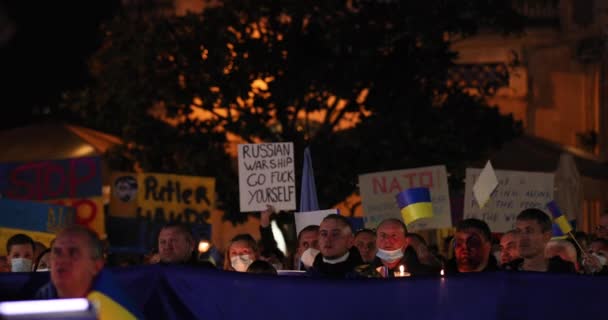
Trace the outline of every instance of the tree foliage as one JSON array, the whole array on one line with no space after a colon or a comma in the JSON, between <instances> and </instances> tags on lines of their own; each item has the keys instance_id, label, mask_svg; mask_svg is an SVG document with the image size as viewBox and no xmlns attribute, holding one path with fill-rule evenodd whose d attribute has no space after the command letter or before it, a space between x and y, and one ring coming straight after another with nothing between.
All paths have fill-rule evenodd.
<instances>
[{"instance_id":1,"label":"tree foliage","mask_svg":"<svg viewBox=\"0 0 608 320\"><path fill-rule=\"evenodd\" d=\"M119 16L103 26L104 43L89 63L95 82L80 90L65 93L63 105L88 125L120 135L127 142L112 154L113 166L124 169L136 162L145 170L216 176L221 205L233 221L238 220L238 183L235 163L226 152L227 136L237 136L247 142L268 141L294 141L296 148L296 167L299 172L303 147L311 146L321 206L332 206L354 191L358 173L444 163L451 172L461 176L466 164L519 133L519 124L486 105L482 98L469 96L455 88L446 87L447 72L457 54L450 51L450 38L473 35L482 27L505 31L516 31L520 17L502 0L468 1L444 0L413 1L225 0L219 7L208 8L201 14L191 14L181 17L145 17L136 19Z\"/></svg>"}]
</instances>

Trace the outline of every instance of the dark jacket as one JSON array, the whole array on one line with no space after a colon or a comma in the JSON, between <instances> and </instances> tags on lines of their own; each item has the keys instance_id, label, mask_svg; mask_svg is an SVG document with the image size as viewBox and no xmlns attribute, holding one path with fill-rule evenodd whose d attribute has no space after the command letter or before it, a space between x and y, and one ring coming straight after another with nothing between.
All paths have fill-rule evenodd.
<instances>
[{"instance_id":1,"label":"dark jacket","mask_svg":"<svg viewBox=\"0 0 608 320\"><path fill-rule=\"evenodd\" d=\"M548 265L547 272L554 273L576 273L576 269L574 264L570 262L566 261L557 256L548 259L549 264ZM524 258L520 258L512 261L502 267L506 270L515 271L523 271Z\"/></svg>"},{"instance_id":2,"label":"dark jacket","mask_svg":"<svg viewBox=\"0 0 608 320\"><path fill-rule=\"evenodd\" d=\"M490 254L486 267L482 270L479 272L494 272L499 270L497 261L493 254ZM447 264L446 267L446 272L447 274L451 274L460 273L457 266L456 260L455 256L454 258L450 259Z\"/></svg>"},{"instance_id":3,"label":"dark jacket","mask_svg":"<svg viewBox=\"0 0 608 320\"><path fill-rule=\"evenodd\" d=\"M388 276L390 278L394 277L394 273L399 271L399 266L403 265L406 272L410 273L412 276L429 275L439 275L441 268L440 266L433 266L422 264L419 260L417 256L416 252L412 247L408 247L404 252L404 254L400 261L393 269L389 269ZM375 258L371 265L375 268L384 266L380 258L376 257Z\"/></svg>"},{"instance_id":4,"label":"dark jacket","mask_svg":"<svg viewBox=\"0 0 608 320\"><path fill-rule=\"evenodd\" d=\"M315 259L312 267L308 274L314 277L345 278L352 277L355 272L356 267L364 264L362 259L358 250L353 246L349 251L349 255L346 261L334 264L330 264L323 261L322 254L318 254Z\"/></svg>"}]
</instances>

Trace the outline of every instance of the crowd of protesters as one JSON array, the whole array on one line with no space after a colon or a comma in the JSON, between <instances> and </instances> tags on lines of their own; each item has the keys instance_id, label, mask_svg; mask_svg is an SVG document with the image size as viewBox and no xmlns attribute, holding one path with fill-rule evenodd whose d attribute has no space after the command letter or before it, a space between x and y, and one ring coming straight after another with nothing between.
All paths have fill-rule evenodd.
<instances>
[{"instance_id":1,"label":"crowd of protesters","mask_svg":"<svg viewBox=\"0 0 608 320\"><path fill-rule=\"evenodd\" d=\"M446 249L441 253L435 248L430 248L420 235L408 232L406 225L400 219L386 219L374 229L353 230L348 219L336 213L325 217L320 224L303 228L297 236L297 246L289 258L279 249L270 229L270 217L274 210L270 208L261 213L260 227L261 241L256 241L250 234L239 234L230 241L223 256L215 259L204 258L197 249L197 243L187 225L176 223L167 224L159 231L156 251L142 260L142 264L186 265L198 268L276 275L285 270L297 270L300 274L312 277L347 278L379 278L435 276L469 272L522 271L600 275L608 275L608 215L602 216L595 233L590 235L580 232L574 233L574 239L564 238L557 239L552 236L552 219L540 209L525 209L516 216L515 229L496 237L485 222L477 219L464 219L457 224L454 235L446 240ZM0 263L3 272L50 272L51 281L37 293L37 298L75 297L85 295L95 277L108 262L103 243L94 232L79 226L71 226L58 233L50 248L35 242L24 233L11 236L6 245L8 255Z\"/></svg>"}]
</instances>

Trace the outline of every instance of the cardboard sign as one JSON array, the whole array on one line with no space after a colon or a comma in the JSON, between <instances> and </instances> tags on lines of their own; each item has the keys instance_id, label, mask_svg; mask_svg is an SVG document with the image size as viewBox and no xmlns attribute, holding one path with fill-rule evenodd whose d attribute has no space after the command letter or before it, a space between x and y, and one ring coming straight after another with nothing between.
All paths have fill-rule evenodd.
<instances>
[{"instance_id":1,"label":"cardboard sign","mask_svg":"<svg viewBox=\"0 0 608 320\"><path fill-rule=\"evenodd\" d=\"M138 196L139 186L137 174L125 172L113 172L110 176L110 184L111 192L109 204L109 215L111 216L129 218L133 218L137 215L138 203Z\"/></svg>"},{"instance_id":2,"label":"cardboard sign","mask_svg":"<svg viewBox=\"0 0 608 320\"><path fill-rule=\"evenodd\" d=\"M39 241L49 246L51 240L55 237L55 233L59 230L75 222L75 214L73 208L34 202L3 199L0 202L0 233L0 243L6 243L11 236L21 233L28 235L35 241ZM6 246L0 246L0 255L6 255Z\"/></svg>"},{"instance_id":3,"label":"cardboard sign","mask_svg":"<svg viewBox=\"0 0 608 320\"><path fill-rule=\"evenodd\" d=\"M137 175L137 201L138 205L137 216L146 217L155 221L177 221L192 224L208 224L209 222L211 208L215 208L215 178L176 175L172 174L143 173Z\"/></svg>"},{"instance_id":4,"label":"cardboard sign","mask_svg":"<svg viewBox=\"0 0 608 320\"><path fill-rule=\"evenodd\" d=\"M321 221L328 215L333 214L338 214L338 209L326 209L328 210L323 210L304 212L300 212L294 213L295 224L296 228L296 235L298 235L302 229L310 225L320 225Z\"/></svg>"},{"instance_id":5,"label":"cardboard sign","mask_svg":"<svg viewBox=\"0 0 608 320\"><path fill-rule=\"evenodd\" d=\"M417 187L426 187L430 190L434 216L430 218L417 220L408 226L408 230L414 231L426 229L433 229L451 227L451 220L448 183L447 182L447 172L445 166L432 166L419 168L391 171L379 172L359 175L359 185L366 228L374 228L383 220L389 218L402 219L394 196L404 190Z\"/></svg>"},{"instance_id":6,"label":"cardboard sign","mask_svg":"<svg viewBox=\"0 0 608 320\"><path fill-rule=\"evenodd\" d=\"M101 171L101 163L99 157L80 158L22 163L10 163L0 164L0 192L5 198L21 200L32 200L64 206L69 206L74 208L76 215L76 223L83 225L97 232L102 239L106 237L103 209Z\"/></svg>"},{"instance_id":7,"label":"cardboard sign","mask_svg":"<svg viewBox=\"0 0 608 320\"><path fill-rule=\"evenodd\" d=\"M515 171L499 170L495 170L498 181L498 186L485 206L481 209L475 199L472 189L475 182L481 171L481 169L466 168L464 218L476 218L487 222L492 232L506 232L515 228L515 217L526 208L537 208L546 212L545 207L547 203L553 199L554 185L554 174L550 173Z\"/></svg>"},{"instance_id":8,"label":"cardboard sign","mask_svg":"<svg viewBox=\"0 0 608 320\"><path fill-rule=\"evenodd\" d=\"M239 183L240 205L240 212L264 211L267 205L273 205L276 210L296 210L296 197L293 143L262 143L260 144L238 144Z\"/></svg>"},{"instance_id":9,"label":"cardboard sign","mask_svg":"<svg viewBox=\"0 0 608 320\"><path fill-rule=\"evenodd\" d=\"M8 163L0 164L0 193L7 198L21 200L44 200L68 198L84 198L102 195L101 169L100 159L96 157L90 157L25 163Z\"/></svg>"}]
</instances>

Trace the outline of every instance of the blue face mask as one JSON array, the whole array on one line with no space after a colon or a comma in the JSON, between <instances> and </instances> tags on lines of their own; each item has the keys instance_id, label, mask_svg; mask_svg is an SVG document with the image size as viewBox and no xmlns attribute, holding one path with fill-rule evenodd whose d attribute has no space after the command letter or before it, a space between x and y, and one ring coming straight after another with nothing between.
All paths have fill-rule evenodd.
<instances>
[{"instance_id":1,"label":"blue face mask","mask_svg":"<svg viewBox=\"0 0 608 320\"><path fill-rule=\"evenodd\" d=\"M390 262L388 263L394 262L400 260L403 256L403 251L400 249L393 250L391 251L385 250L378 248L376 255L379 258L383 261Z\"/></svg>"}]
</instances>

